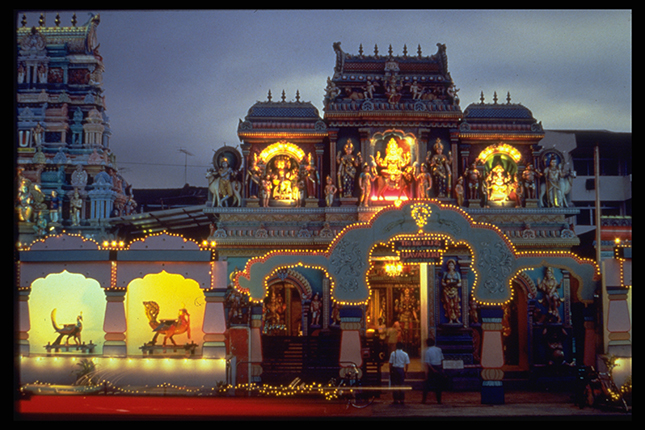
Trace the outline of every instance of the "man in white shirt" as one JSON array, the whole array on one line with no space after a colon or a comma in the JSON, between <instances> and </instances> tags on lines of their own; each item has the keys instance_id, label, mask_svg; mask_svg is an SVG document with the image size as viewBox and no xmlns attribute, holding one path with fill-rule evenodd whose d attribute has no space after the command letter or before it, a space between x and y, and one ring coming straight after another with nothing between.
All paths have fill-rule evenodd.
<instances>
[{"instance_id":1,"label":"man in white shirt","mask_svg":"<svg viewBox=\"0 0 645 430\"><path fill-rule=\"evenodd\" d=\"M409 356L406 352L402 350L403 344L400 342L396 344L396 350L391 353L389 361L390 367L390 378L392 386L403 386L410 361ZM394 404L404 404L404 391L400 390L393 391Z\"/></svg>"},{"instance_id":2,"label":"man in white shirt","mask_svg":"<svg viewBox=\"0 0 645 430\"><path fill-rule=\"evenodd\" d=\"M424 353L424 361L426 373L426 380L424 384L422 399L422 403L426 403L427 394L429 390L434 390L438 404L442 404L441 400L444 383L445 377L444 379L442 364L444 357L441 349L435 345L434 339L428 338L426 342L427 347Z\"/></svg>"}]
</instances>

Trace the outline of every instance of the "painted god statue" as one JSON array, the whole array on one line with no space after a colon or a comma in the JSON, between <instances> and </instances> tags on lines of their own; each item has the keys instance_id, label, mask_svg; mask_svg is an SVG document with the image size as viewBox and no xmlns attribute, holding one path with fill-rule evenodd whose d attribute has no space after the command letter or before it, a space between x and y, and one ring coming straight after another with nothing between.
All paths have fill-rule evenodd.
<instances>
[{"instance_id":1,"label":"painted god statue","mask_svg":"<svg viewBox=\"0 0 645 430\"><path fill-rule=\"evenodd\" d=\"M426 160L430 168L430 172L432 176L436 189L436 193L437 197L445 197L449 195L450 191L452 157L450 151L447 155L443 154L444 147L440 139L438 138L433 146L434 154L429 154Z\"/></svg>"},{"instance_id":2,"label":"painted god statue","mask_svg":"<svg viewBox=\"0 0 645 430\"><path fill-rule=\"evenodd\" d=\"M496 165L489 173L486 179L487 192L489 201L496 202L501 202L507 200L510 193L511 185L512 180L501 165Z\"/></svg>"},{"instance_id":3,"label":"painted god statue","mask_svg":"<svg viewBox=\"0 0 645 430\"><path fill-rule=\"evenodd\" d=\"M543 198L544 204L548 207L568 207L568 203L566 197L571 191L573 177L575 179L575 172L565 172L557 157L552 156L549 161L548 165L545 169L543 174L545 178L545 188Z\"/></svg>"},{"instance_id":4,"label":"painted god statue","mask_svg":"<svg viewBox=\"0 0 645 430\"><path fill-rule=\"evenodd\" d=\"M447 269L443 274L441 282L442 288L442 297L441 299L446 317L448 320L449 324L459 324L461 316L461 303L460 290L462 281L460 273L456 269L456 262L453 260L448 260L447 265Z\"/></svg>"},{"instance_id":5,"label":"painted god statue","mask_svg":"<svg viewBox=\"0 0 645 430\"><path fill-rule=\"evenodd\" d=\"M379 199L383 198L384 190L399 190L399 198L403 192L407 194L406 189L409 184L414 178L411 165L411 155L409 150L405 150L398 144L394 138L390 138L386 147L383 158L378 150L375 157L372 157L372 164L378 167L379 172L376 178L377 182L377 195Z\"/></svg>"},{"instance_id":6,"label":"painted god statue","mask_svg":"<svg viewBox=\"0 0 645 430\"><path fill-rule=\"evenodd\" d=\"M354 148L352 141L348 139L344 147L344 155L339 151L337 155L338 173L338 183L341 197L353 197L354 191L354 184L358 166L362 165L362 157L360 151L355 155L353 154Z\"/></svg>"}]
</instances>

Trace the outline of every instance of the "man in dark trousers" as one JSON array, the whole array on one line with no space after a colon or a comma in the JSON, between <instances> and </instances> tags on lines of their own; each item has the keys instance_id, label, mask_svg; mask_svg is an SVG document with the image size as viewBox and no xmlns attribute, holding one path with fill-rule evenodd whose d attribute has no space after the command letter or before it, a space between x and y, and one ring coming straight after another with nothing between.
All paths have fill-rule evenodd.
<instances>
[{"instance_id":1,"label":"man in dark trousers","mask_svg":"<svg viewBox=\"0 0 645 430\"><path fill-rule=\"evenodd\" d=\"M434 339L428 338L426 342L427 347L424 353L424 361L426 373L426 379L424 385L422 397L422 403L426 404L426 400L428 391L434 390L438 404L442 403L441 399L445 381L442 364L444 357L441 349L435 345Z\"/></svg>"},{"instance_id":2,"label":"man in dark trousers","mask_svg":"<svg viewBox=\"0 0 645 430\"><path fill-rule=\"evenodd\" d=\"M403 386L410 361L409 356L403 349L403 343L398 342L395 350L391 353L389 361L390 369L390 379L392 387ZM404 404L404 391L400 390L393 391L394 404Z\"/></svg>"}]
</instances>

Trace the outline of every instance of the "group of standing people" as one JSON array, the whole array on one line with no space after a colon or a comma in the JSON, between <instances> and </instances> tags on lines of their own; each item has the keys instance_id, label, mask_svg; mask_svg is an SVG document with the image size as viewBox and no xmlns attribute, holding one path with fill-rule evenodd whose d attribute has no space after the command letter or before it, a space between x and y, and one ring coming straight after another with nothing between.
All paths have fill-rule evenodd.
<instances>
[{"instance_id":1,"label":"group of standing people","mask_svg":"<svg viewBox=\"0 0 645 430\"><path fill-rule=\"evenodd\" d=\"M445 387L445 376L443 370L443 362L444 358L443 353L440 347L436 346L434 339L428 338L426 341L426 348L423 355L423 360L426 376L423 387L422 396L422 403L426 403L428 392L434 391L438 405L442 403L442 393ZM395 350L391 352L389 359L390 377L391 387L403 387L410 363L409 354L403 350L403 343L398 342ZM404 390L395 390L393 393L393 404L404 404L405 394Z\"/></svg>"}]
</instances>

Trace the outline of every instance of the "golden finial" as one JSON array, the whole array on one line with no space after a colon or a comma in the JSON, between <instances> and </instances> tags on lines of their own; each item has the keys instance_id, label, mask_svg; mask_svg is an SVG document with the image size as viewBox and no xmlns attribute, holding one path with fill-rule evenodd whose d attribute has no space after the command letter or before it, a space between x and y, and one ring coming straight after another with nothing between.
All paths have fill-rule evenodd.
<instances>
[{"instance_id":1,"label":"golden finial","mask_svg":"<svg viewBox=\"0 0 645 430\"><path fill-rule=\"evenodd\" d=\"M510 104L511 103L511 99L510 92L511 91L507 92L507 104Z\"/></svg>"},{"instance_id":2,"label":"golden finial","mask_svg":"<svg viewBox=\"0 0 645 430\"><path fill-rule=\"evenodd\" d=\"M60 18L60 14L58 13L57 12L55 19L55 26L58 27L60 26L60 22L61 22Z\"/></svg>"},{"instance_id":3,"label":"golden finial","mask_svg":"<svg viewBox=\"0 0 645 430\"><path fill-rule=\"evenodd\" d=\"M267 95L268 102L271 102L272 101L272 97L271 90L268 91L268 97Z\"/></svg>"},{"instance_id":4,"label":"golden finial","mask_svg":"<svg viewBox=\"0 0 645 430\"><path fill-rule=\"evenodd\" d=\"M76 27L77 22L77 18L75 12L72 17L71 22L74 28L75 27Z\"/></svg>"},{"instance_id":5,"label":"golden finial","mask_svg":"<svg viewBox=\"0 0 645 430\"><path fill-rule=\"evenodd\" d=\"M286 97L284 89L282 92L282 98L281 96L282 102L284 102L286 101Z\"/></svg>"},{"instance_id":6,"label":"golden finial","mask_svg":"<svg viewBox=\"0 0 645 430\"><path fill-rule=\"evenodd\" d=\"M403 51L403 56L406 57L407 57L407 46L408 45L404 44Z\"/></svg>"},{"instance_id":7,"label":"golden finial","mask_svg":"<svg viewBox=\"0 0 645 430\"><path fill-rule=\"evenodd\" d=\"M422 50L420 44L418 46L417 54L418 52L418 57L421 57L422 55Z\"/></svg>"},{"instance_id":8,"label":"golden finial","mask_svg":"<svg viewBox=\"0 0 645 430\"><path fill-rule=\"evenodd\" d=\"M27 19L25 14L23 14L21 22L23 28L24 26L25 28L27 21Z\"/></svg>"},{"instance_id":9,"label":"golden finial","mask_svg":"<svg viewBox=\"0 0 645 430\"><path fill-rule=\"evenodd\" d=\"M375 44L374 49L374 55L378 57L378 48L377 44Z\"/></svg>"},{"instance_id":10,"label":"golden finial","mask_svg":"<svg viewBox=\"0 0 645 430\"><path fill-rule=\"evenodd\" d=\"M359 51L358 51L360 56L363 56L363 48L361 43L359 46Z\"/></svg>"},{"instance_id":11,"label":"golden finial","mask_svg":"<svg viewBox=\"0 0 645 430\"><path fill-rule=\"evenodd\" d=\"M42 27L45 25L45 17L43 13L41 13L39 20L39 26Z\"/></svg>"},{"instance_id":12,"label":"golden finial","mask_svg":"<svg viewBox=\"0 0 645 430\"><path fill-rule=\"evenodd\" d=\"M481 91L480 98L480 103L483 104L484 104L485 99L484 96L483 91Z\"/></svg>"},{"instance_id":13,"label":"golden finial","mask_svg":"<svg viewBox=\"0 0 645 430\"><path fill-rule=\"evenodd\" d=\"M494 104L497 104L498 98L495 90L493 98Z\"/></svg>"},{"instance_id":14,"label":"golden finial","mask_svg":"<svg viewBox=\"0 0 645 430\"><path fill-rule=\"evenodd\" d=\"M299 102L300 102L300 97L299 90L297 90L296 93L296 101Z\"/></svg>"}]
</instances>

